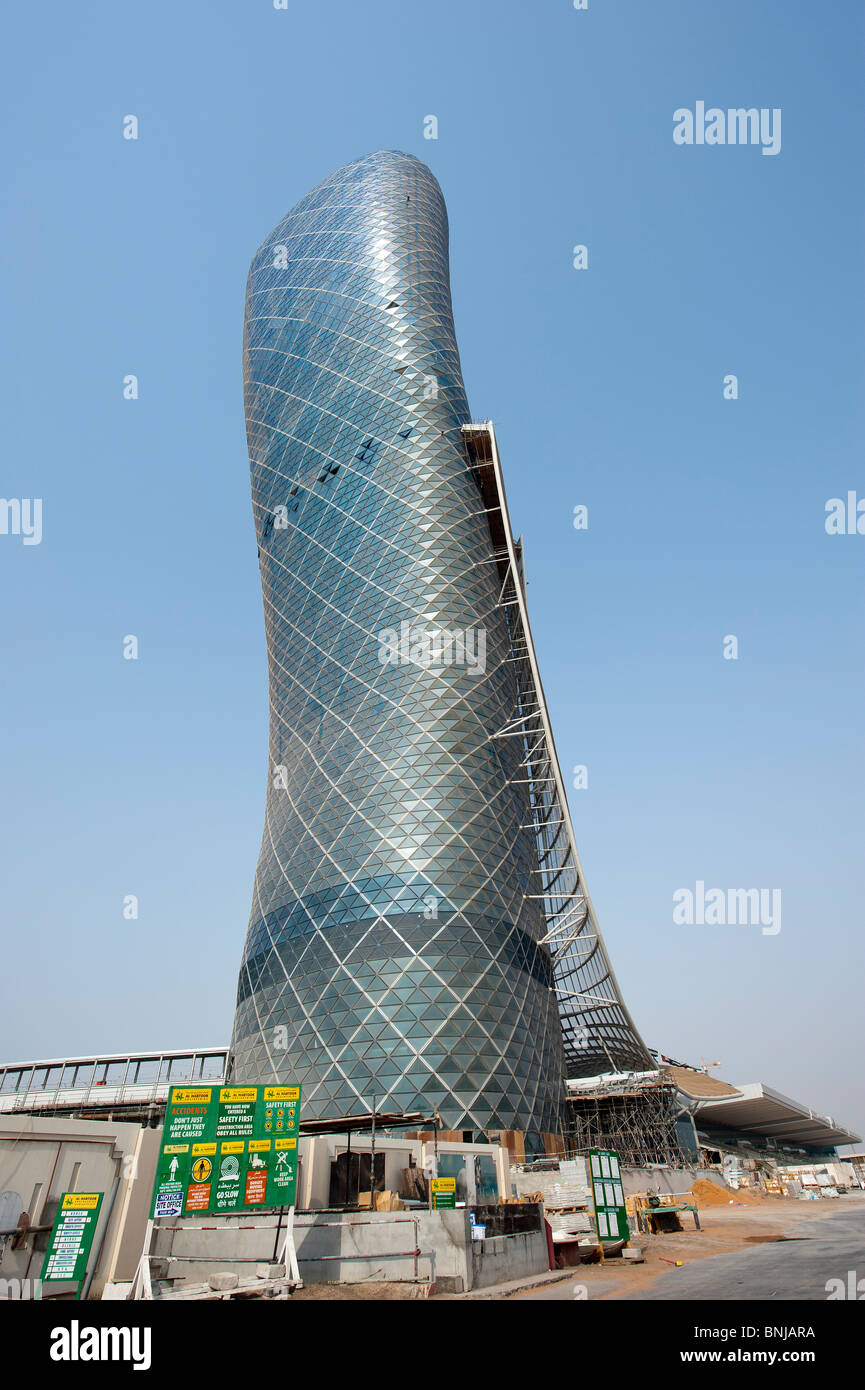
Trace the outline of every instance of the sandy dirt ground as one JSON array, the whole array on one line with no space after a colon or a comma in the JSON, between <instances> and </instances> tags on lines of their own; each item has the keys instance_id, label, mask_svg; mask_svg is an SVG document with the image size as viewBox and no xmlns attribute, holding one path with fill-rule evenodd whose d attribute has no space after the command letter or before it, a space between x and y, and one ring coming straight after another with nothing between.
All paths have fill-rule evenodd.
<instances>
[{"instance_id":1,"label":"sandy dirt ground","mask_svg":"<svg viewBox=\"0 0 865 1390\"><path fill-rule=\"evenodd\" d=\"M691 1213L682 1213L683 1232L654 1236L636 1235L630 1243L643 1249L645 1263L625 1267L620 1259L609 1260L605 1265L582 1265L569 1272L572 1284L584 1284L592 1300L640 1295L659 1276L674 1271L674 1261L682 1261L683 1265L715 1255L757 1247L762 1243L794 1237L797 1228L803 1228L852 1206L865 1211L865 1197L851 1197L834 1200L807 1201L768 1197L747 1206L716 1206L700 1209L701 1231L695 1230ZM541 1288L514 1293L512 1298L549 1297L551 1290Z\"/></svg>"}]
</instances>

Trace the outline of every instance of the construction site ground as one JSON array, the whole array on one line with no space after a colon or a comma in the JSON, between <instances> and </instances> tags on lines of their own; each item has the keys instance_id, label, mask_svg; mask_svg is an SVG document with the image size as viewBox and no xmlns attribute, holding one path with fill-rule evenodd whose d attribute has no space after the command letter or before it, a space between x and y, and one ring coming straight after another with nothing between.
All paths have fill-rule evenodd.
<instances>
[{"instance_id":1,"label":"construction site ground","mask_svg":"<svg viewBox=\"0 0 865 1390\"><path fill-rule=\"evenodd\" d=\"M767 1197L743 1206L714 1206L700 1209L701 1231L696 1230L689 1215L684 1213L682 1233L634 1236L631 1244L641 1246L646 1262L628 1266L618 1259L548 1275L542 1283L481 1291L468 1297L575 1299L574 1285L584 1285L589 1300L663 1298L809 1297L825 1299L826 1269L830 1276L845 1277L857 1247L862 1268L865 1243L865 1196L858 1194L831 1200L806 1201ZM784 1263L797 1271L790 1281L783 1278ZM750 1256L768 1246L772 1249L754 1263ZM737 1257L715 1262L712 1257ZM691 1266L702 1265L698 1276Z\"/></svg>"}]
</instances>

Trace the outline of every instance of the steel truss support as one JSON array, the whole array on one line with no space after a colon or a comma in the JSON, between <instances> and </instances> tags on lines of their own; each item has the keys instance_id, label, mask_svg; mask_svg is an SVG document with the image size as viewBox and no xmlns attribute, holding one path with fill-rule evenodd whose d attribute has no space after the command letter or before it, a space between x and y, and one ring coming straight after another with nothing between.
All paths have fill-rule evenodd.
<instances>
[{"instance_id":1,"label":"steel truss support","mask_svg":"<svg viewBox=\"0 0 865 1390\"><path fill-rule=\"evenodd\" d=\"M499 607L505 611L518 692L515 710L494 738L522 738L524 757L516 783L528 787L530 822L538 844L538 883L524 896L541 904L547 928L539 942L550 950L564 1040L567 1076L582 1077L609 1071L651 1070L653 1063L625 1005L604 945L582 871L535 653L527 612L521 543L513 538L493 424L488 421L463 427L466 449L489 515L495 550L501 555ZM493 531L494 516L499 528Z\"/></svg>"}]
</instances>

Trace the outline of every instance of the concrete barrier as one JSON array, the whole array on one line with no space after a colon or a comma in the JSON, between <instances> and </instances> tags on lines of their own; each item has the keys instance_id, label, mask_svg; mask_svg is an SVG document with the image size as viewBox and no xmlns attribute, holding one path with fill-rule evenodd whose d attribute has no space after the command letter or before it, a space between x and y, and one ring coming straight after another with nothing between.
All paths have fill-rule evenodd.
<instances>
[{"instance_id":1,"label":"concrete barrier","mask_svg":"<svg viewBox=\"0 0 865 1390\"><path fill-rule=\"evenodd\" d=\"M382 1213L302 1212L295 1217L295 1240L302 1280L309 1283L343 1283L405 1281L433 1284L459 1292L532 1275L548 1269L546 1239L539 1207L533 1222L522 1223L535 1228L480 1241L472 1239L468 1209ZM252 1274L257 1263L270 1261L280 1240L276 1213L238 1220L185 1217L172 1224L156 1225L152 1247L156 1274L168 1273L173 1282L204 1283L216 1271Z\"/></svg>"}]
</instances>

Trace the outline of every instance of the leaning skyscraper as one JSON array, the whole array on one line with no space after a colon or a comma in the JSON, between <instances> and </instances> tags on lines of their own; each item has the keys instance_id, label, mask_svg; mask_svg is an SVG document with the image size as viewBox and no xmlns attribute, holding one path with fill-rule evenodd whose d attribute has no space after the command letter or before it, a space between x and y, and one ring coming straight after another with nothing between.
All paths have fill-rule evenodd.
<instances>
[{"instance_id":1,"label":"leaning skyscraper","mask_svg":"<svg viewBox=\"0 0 865 1390\"><path fill-rule=\"evenodd\" d=\"M471 423L450 309L447 214L437 182L423 162L399 152L379 152L341 168L300 201L254 255L248 280L244 345L246 416L269 659L270 743L265 825L239 985L230 1066L236 1079L299 1081L307 1117L339 1116L370 1109L440 1114L448 1129L556 1132L564 1076L652 1065L619 994L584 886L526 615L521 547L512 536L492 425Z\"/></svg>"}]
</instances>

